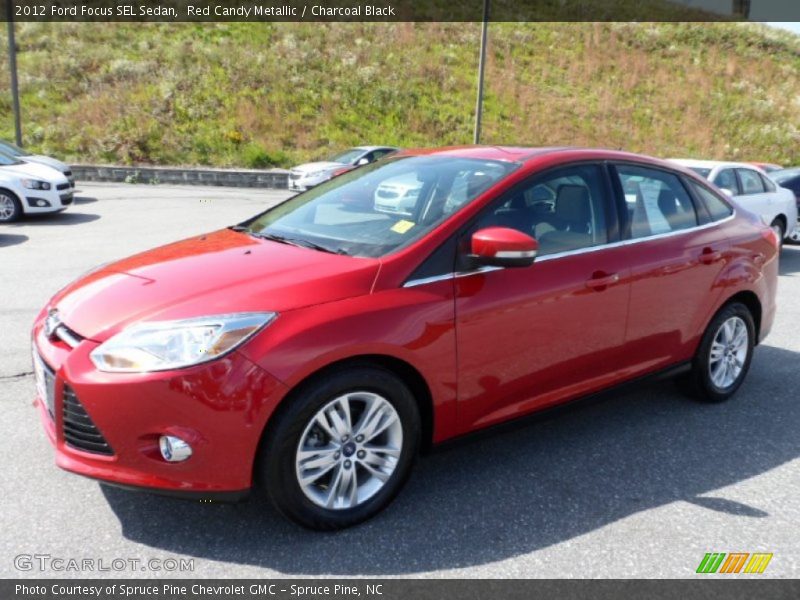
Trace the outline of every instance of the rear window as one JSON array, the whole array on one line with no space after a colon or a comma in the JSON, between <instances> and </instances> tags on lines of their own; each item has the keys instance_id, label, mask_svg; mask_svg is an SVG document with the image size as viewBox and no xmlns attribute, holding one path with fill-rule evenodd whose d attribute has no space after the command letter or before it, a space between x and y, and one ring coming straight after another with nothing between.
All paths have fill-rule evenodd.
<instances>
[{"instance_id":1,"label":"rear window","mask_svg":"<svg viewBox=\"0 0 800 600\"><path fill-rule=\"evenodd\" d=\"M725 202L715 194L704 186L694 181L689 181L689 184L696 195L705 205L713 222L718 221L728 217L733 213L733 209Z\"/></svg>"}]
</instances>

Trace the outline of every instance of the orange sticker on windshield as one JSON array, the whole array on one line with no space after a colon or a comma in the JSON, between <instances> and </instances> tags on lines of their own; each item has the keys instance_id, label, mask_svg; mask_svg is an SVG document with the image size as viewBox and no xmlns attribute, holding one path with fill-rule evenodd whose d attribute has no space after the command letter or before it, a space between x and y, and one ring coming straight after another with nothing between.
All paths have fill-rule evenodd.
<instances>
[{"instance_id":1,"label":"orange sticker on windshield","mask_svg":"<svg viewBox=\"0 0 800 600\"><path fill-rule=\"evenodd\" d=\"M406 220L400 220L391 227L391 230L399 234L403 234L409 231L416 223Z\"/></svg>"}]
</instances>

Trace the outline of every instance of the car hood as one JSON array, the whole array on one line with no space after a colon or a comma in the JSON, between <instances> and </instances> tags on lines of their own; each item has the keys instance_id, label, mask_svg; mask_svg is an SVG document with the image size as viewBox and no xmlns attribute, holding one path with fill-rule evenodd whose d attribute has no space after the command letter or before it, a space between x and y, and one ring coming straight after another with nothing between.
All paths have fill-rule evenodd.
<instances>
[{"instance_id":1,"label":"car hood","mask_svg":"<svg viewBox=\"0 0 800 600\"><path fill-rule=\"evenodd\" d=\"M0 166L0 174L5 174L17 177L34 178L57 184L67 182L66 178L62 173L51 167L40 163L30 162L22 162L24 163L6 166Z\"/></svg>"},{"instance_id":2,"label":"car hood","mask_svg":"<svg viewBox=\"0 0 800 600\"><path fill-rule=\"evenodd\" d=\"M56 169L61 172L72 170L70 166L56 159L42 155L26 155L20 158L29 162L42 164Z\"/></svg>"},{"instance_id":3,"label":"car hood","mask_svg":"<svg viewBox=\"0 0 800 600\"><path fill-rule=\"evenodd\" d=\"M261 239L230 230L223 230L154 249L101 267L86 274L56 294L48 307L58 309L61 320L71 329L82 336L101 342L125 327L138 321L169 320L240 312L275 311L280 312L369 293L379 268L379 260L336 255Z\"/></svg>"},{"instance_id":4,"label":"car hood","mask_svg":"<svg viewBox=\"0 0 800 600\"><path fill-rule=\"evenodd\" d=\"M318 161L320 162L305 163L292 168L291 170L295 172L305 173L332 169L345 166L345 163L334 162L330 161Z\"/></svg>"}]
</instances>

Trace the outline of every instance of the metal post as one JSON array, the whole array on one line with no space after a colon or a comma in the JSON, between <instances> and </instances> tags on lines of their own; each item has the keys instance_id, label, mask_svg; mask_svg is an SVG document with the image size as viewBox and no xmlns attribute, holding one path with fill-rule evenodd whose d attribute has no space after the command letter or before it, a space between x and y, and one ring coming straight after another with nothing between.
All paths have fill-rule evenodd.
<instances>
[{"instance_id":1,"label":"metal post","mask_svg":"<svg viewBox=\"0 0 800 600\"><path fill-rule=\"evenodd\" d=\"M484 0L484 6L482 28L482 32L478 73L478 85L474 132L474 144L480 144L483 97L484 76L486 49L489 16L490 0Z\"/></svg>"},{"instance_id":2,"label":"metal post","mask_svg":"<svg viewBox=\"0 0 800 600\"><path fill-rule=\"evenodd\" d=\"M16 54L15 35L13 19L13 3L9 1L6 2L7 9L8 41L9 64L14 117L16 144L22 147L22 139L20 109L18 85L17 73Z\"/></svg>"}]
</instances>

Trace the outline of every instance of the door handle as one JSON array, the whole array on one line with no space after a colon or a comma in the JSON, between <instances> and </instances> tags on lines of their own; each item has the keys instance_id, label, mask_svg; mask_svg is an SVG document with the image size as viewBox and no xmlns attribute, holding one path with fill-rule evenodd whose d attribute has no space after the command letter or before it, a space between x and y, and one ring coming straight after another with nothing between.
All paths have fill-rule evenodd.
<instances>
[{"instance_id":1,"label":"door handle","mask_svg":"<svg viewBox=\"0 0 800 600\"><path fill-rule=\"evenodd\" d=\"M598 272L585 282L587 288L600 291L611 285L616 284L620 278L618 273L610 274L606 274L602 272Z\"/></svg>"},{"instance_id":2,"label":"door handle","mask_svg":"<svg viewBox=\"0 0 800 600\"><path fill-rule=\"evenodd\" d=\"M722 254L720 251L716 251L709 247L705 247L702 251L700 255L699 260L701 263L709 265L722 259Z\"/></svg>"}]
</instances>

